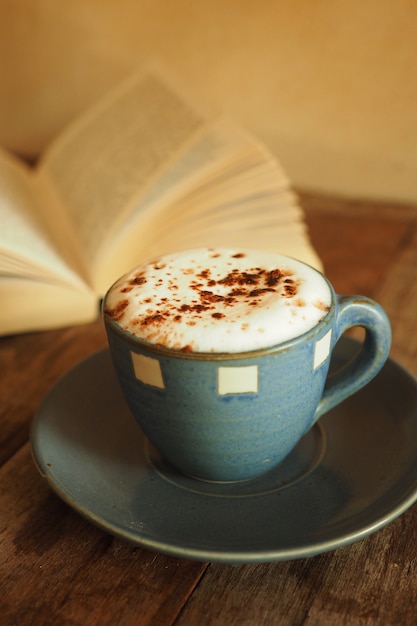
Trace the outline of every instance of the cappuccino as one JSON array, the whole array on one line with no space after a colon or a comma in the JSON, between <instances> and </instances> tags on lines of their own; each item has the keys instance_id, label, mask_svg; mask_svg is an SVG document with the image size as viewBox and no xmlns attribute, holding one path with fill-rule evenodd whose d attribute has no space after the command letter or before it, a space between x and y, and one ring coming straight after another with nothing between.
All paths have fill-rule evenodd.
<instances>
[{"instance_id":1,"label":"cappuccino","mask_svg":"<svg viewBox=\"0 0 417 626\"><path fill-rule=\"evenodd\" d=\"M104 309L106 320L115 322L124 330L137 337L153 344L185 352L237 353L267 348L294 338L310 330L326 316L331 307L331 290L327 282L319 272L300 262L271 252L242 249L221 249L203 248L165 255L147 261L117 281L107 293Z\"/></svg>"}]
</instances>

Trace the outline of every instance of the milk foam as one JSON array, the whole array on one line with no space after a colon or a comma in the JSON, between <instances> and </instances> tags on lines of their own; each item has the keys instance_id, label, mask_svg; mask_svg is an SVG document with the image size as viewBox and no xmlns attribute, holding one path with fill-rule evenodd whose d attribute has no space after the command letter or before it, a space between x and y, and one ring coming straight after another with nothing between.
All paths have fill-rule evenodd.
<instances>
[{"instance_id":1,"label":"milk foam","mask_svg":"<svg viewBox=\"0 0 417 626\"><path fill-rule=\"evenodd\" d=\"M270 252L241 249L209 249L204 248L165 255L146 262L123 277L109 290L105 300L104 313L107 318L116 322L125 330L152 343L187 352L241 352L270 347L300 335L315 326L328 312L331 302L331 294L328 284L318 272L298 261Z\"/></svg>"}]
</instances>

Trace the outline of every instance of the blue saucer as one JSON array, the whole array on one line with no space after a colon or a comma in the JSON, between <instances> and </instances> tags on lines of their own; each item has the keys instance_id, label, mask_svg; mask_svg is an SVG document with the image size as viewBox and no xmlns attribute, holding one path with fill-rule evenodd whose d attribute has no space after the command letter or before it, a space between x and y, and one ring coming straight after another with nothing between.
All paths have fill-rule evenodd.
<instances>
[{"instance_id":1,"label":"blue saucer","mask_svg":"<svg viewBox=\"0 0 417 626\"><path fill-rule=\"evenodd\" d=\"M417 381L395 362L390 359L380 373L368 386L321 419L280 466L258 479L234 484L205 483L185 476L169 466L147 442L126 406L118 386L107 348L93 355L68 372L50 391L35 416L31 436L33 456L38 469L58 495L78 512L109 533L149 549L184 558L237 564L309 557L357 541L388 524L417 500ZM354 354L358 346L356 341L344 337L336 347L332 362L336 367Z\"/></svg>"}]
</instances>

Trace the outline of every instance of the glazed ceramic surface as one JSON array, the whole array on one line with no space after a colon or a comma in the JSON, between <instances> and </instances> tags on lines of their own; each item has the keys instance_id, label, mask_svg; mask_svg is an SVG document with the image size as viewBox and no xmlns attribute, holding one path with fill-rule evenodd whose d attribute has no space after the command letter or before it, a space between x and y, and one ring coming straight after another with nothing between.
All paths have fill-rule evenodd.
<instances>
[{"instance_id":1,"label":"glazed ceramic surface","mask_svg":"<svg viewBox=\"0 0 417 626\"><path fill-rule=\"evenodd\" d=\"M34 420L31 438L34 459L40 471L55 492L77 511L106 531L143 547L184 558L233 563L280 560L311 556L358 540L390 523L417 499L417 385L415 379L390 359L375 379L363 389L329 412L315 424L281 465L257 479L234 484L208 483L190 478L173 469L149 444L134 420L120 390L108 351L103 350L81 363L60 380L45 399ZM333 361L337 368L358 353L358 343L343 337L334 350Z\"/></svg>"},{"instance_id":2,"label":"glazed ceramic surface","mask_svg":"<svg viewBox=\"0 0 417 626\"><path fill-rule=\"evenodd\" d=\"M185 353L156 346L141 340L120 328L116 322L105 320L111 354L126 400L143 431L167 461L190 476L217 481L234 481L251 479L270 470L283 460L321 415L369 382L379 371L387 359L391 341L390 325L384 311L373 301L363 297L338 297L329 285L332 295L331 309L317 325L304 334L269 349L243 353ZM367 337L362 350L351 365L329 381L323 394L333 348L346 329L358 325L366 327Z\"/></svg>"}]
</instances>

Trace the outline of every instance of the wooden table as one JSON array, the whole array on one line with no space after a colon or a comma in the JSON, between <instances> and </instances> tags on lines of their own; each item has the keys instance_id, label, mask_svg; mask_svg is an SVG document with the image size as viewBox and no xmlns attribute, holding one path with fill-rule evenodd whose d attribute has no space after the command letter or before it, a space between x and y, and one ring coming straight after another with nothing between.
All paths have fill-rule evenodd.
<instances>
[{"instance_id":1,"label":"wooden table","mask_svg":"<svg viewBox=\"0 0 417 626\"><path fill-rule=\"evenodd\" d=\"M47 390L71 366L107 343L99 320L94 324L61 330L10 337L0 339L0 399L1 421L0 446L0 622L2 626L69 625L164 625L187 626L372 624L397 626L417 623L417 504L412 507L387 527L359 542L322 555L295 561L235 566L188 561L153 553L114 538L86 521L52 493L33 465L28 437L32 417ZM386 309L393 323L393 356L417 375L417 209L386 204L373 204L322 198L302 192L301 197L314 244L325 264L326 272L339 293L362 293L376 298Z\"/></svg>"}]
</instances>

